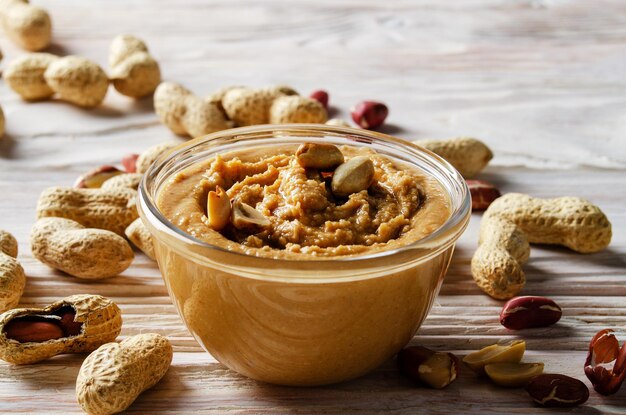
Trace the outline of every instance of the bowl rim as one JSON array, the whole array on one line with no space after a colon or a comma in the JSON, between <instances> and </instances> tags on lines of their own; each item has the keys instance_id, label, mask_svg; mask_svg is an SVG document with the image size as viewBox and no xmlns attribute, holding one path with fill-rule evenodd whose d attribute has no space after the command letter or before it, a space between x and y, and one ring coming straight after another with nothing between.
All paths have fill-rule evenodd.
<instances>
[{"instance_id":1,"label":"bowl rim","mask_svg":"<svg viewBox=\"0 0 626 415\"><path fill-rule=\"evenodd\" d=\"M248 261L260 260L290 263L305 263L309 264L341 262L352 263L389 257L406 251L422 249L424 253L417 258L423 260L440 253L456 242L468 225L471 214L471 198L468 186L461 174L447 161L435 153L408 140L369 130L322 124L265 124L222 130L192 139L176 146L170 151L156 159L142 177L138 190L141 216L151 216L170 233L183 240L205 249L216 250L229 255L244 258ZM309 131L362 137L391 143L404 151L406 147L426 158L451 179L459 188L461 199L444 223L433 232L418 240L394 249L384 250L362 255L295 259L287 258L276 258L250 255L242 252L231 251L224 247L213 245L192 236L169 221L159 210L148 189L148 185L167 164L182 154L209 141L229 136L238 136L268 133L273 134L286 131ZM432 243L446 234L450 233L444 242L439 243L434 250ZM435 177L447 193L448 197L453 199L447 186Z\"/></svg>"}]
</instances>

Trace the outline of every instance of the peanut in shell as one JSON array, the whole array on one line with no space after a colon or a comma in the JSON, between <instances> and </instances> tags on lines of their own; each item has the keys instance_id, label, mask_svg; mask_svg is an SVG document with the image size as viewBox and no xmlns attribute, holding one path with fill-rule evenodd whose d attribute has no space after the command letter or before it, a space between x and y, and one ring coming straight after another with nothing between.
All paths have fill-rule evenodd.
<instances>
[{"instance_id":1,"label":"peanut in shell","mask_svg":"<svg viewBox=\"0 0 626 415\"><path fill-rule=\"evenodd\" d=\"M123 411L130 406L141 393L157 384L168 370L172 360L173 354L172 346L166 338L158 334L149 333L132 336L119 343L110 343L103 345L87 357L80 368L76 383L76 392L78 402L84 411L92 415L104 415L113 414Z\"/></svg>"},{"instance_id":2,"label":"peanut in shell","mask_svg":"<svg viewBox=\"0 0 626 415\"><path fill-rule=\"evenodd\" d=\"M21 308L8 311L0 316L0 359L13 364L29 364L41 361L60 354L91 352L103 344L113 341L120 334L122 323L121 311L118 306L109 299L98 295L92 295L80 294L67 297L41 309L37 308ZM81 331L77 334L41 342L21 342L7 337L6 327L8 323L15 319L37 316L47 317L53 319L61 319L53 314L65 307L71 307L75 312L74 321L82 324Z\"/></svg>"}]
</instances>

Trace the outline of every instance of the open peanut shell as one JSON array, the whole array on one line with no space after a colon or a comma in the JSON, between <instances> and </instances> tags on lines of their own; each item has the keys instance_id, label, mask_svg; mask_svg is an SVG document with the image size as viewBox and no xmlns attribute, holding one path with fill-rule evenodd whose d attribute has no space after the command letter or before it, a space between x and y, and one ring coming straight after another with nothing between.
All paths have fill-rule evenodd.
<instances>
[{"instance_id":1,"label":"open peanut shell","mask_svg":"<svg viewBox=\"0 0 626 415\"><path fill-rule=\"evenodd\" d=\"M109 299L98 295L83 295L69 296L44 308L23 308L10 310L0 316L0 359L15 364L29 364L41 361L60 354L91 352L103 344L114 341L121 331L122 321L120 308Z\"/></svg>"}]
</instances>

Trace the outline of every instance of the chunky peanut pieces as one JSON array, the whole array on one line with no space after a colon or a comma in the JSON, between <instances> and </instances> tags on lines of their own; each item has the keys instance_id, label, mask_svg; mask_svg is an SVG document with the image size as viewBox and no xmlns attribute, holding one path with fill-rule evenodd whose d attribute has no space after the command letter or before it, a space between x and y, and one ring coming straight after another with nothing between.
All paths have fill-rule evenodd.
<instances>
[{"instance_id":1,"label":"chunky peanut pieces","mask_svg":"<svg viewBox=\"0 0 626 415\"><path fill-rule=\"evenodd\" d=\"M333 194L342 197L346 197L352 194L368 189L372 183L374 179L375 170L373 162L367 157L363 156L359 156L351 159L337 167L334 172L331 183L331 187Z\"/></svg>"},{"instance_id":2,"label":"chunky peanut pieces","mask_svg":"<svg viewBox=\"0 0 626 415\"><path fill-rule=\"evenodd\" d=\"M520 363L525 350L525 342L518 340L504 345L494 344L464 357L462 361L478 374L485 374L497 385L505 387L524 387L531 398L539 405L549 407L570 407L579 405L587 401L589 394L588 388L580 380L559 374L543 374L544 363Z\"/></svg>"},{"instance_id":3,"label":"chunky peanut pieces","mask_svg":"<svg viewBox=\"0 0 626 415\"><path fill-rule=\"evenodd\" d=\"M228 225L231 215L231 202L223 188L222 189L219 185L215 190L208 193L207 200L207 211L208 223L210 227L217 231L220 231Z\"/></svg>"},{"instance_id":4,"label":"chunky peanut pieces","mask_svg":"<svg viewBox=\"0 0 626 415\"><path fill-rule=\"evenodd\" d=\"M344 158L343 154L339 148L330 144L304 143L299 147L296 153L296 158L298 162L302 167L324 171L331 171L344 162Z\"/></svg>"},{"instance_id":5,"label":"chunky peanut pieces","mask_svg":"<svg viewBox=\"0 0 626 415\"><path fill-rule=\"evenodd\" d=\"M234 200L232 205L231 222L235 228L252 233L257 233L270 225L270 221L261 213L251 206L238 200Z\"/></svg>"},{"instance_id":6,"label":"chunky peanut pieces","mask_svg":"<svg viewBox=\"0 0 626 415\"><path fill-rule=\"evenodd\" d=\"M351 194L366 190L371 186L374 180L375 169L373 162L367 157L361 155L344 162L344 156L339 148L330 144L306 143L300 145L295 154L295 159L297 163L306 169L307 177L311 180L328 182L335 197L347 197ZM215 190L209 191L207 195L206 223L214 230L222 231L230 224L238 230L257 234L271 225L270 220L252 206L236 199L231 201L226 191L218 185Z\"/></svg>"}]
</instances>

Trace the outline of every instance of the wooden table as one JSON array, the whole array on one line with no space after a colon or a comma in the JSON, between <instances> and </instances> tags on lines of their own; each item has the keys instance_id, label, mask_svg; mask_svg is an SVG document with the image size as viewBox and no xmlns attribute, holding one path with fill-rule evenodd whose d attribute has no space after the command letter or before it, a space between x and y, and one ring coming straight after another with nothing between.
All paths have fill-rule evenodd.
<instances>
[{"instance_id":1,"label":"wooden table","mask_svg":"<svg viewBox=\"0 0 626 415\"><path fill-rule=\"evenodd\" d=\"M528 283L523 293L551 296L564 308L564 317L557 326L512 334L497 323L501 303L482 294L470 277L469 262L475 248L480 215L475 214L460 242L437 303L412 343L463 354L503 339L520 337L528 340L528 361L545 361L547 370L585 379L582 368L589 339L597 330L611 326L626 341L626 75L626 1L584 0L343 1L327 0L242 2L187 0L182 1L32 0L48 8L54 20L54 53L83 55L105 65L109 41L118 33L132 33L145 39L159 61L165 78L183 83L201 95L228 84L264 85L286 83L306 93L321 86L330 91L336 116L348 119L347 109L362 98L385 101L392 111L385 131L409 139L471 135L485 140L496 153L492 164L481 177L497 184L504 192L523 192L542 197L580 195L600 205L615 226L610 248L595 255L578 255L561 248L535 247L526 269ZM143 332L157 332L168 336L176 350L172 368L161 383L141 396L129 412L208 413L540 413L523 391L496 388L465 370L454 384L442 392L419 388L397 375L393 360L358 380L334 386L300 389L263 385L234 374L201 350L174 312L156 265L140 254L131 268L116 278L94 283L82 282L40 264L29 252L28 237L39 192L50 185L71 185L77 175L95 166L118 162L121 156L174 137L156 120L150 100L134 102L111 91L102 107L88 112L60 102L24 103L2 82L0 100L7 117L7 134L0 143L0 227L11 231L20 240L20 259L29 278L21 305L41 305L74 293L98 293L115 299L124 313L123 337ZM61 356L37 365L18 367L0 364L0 412L67 413L80 412L74 393L75 378L84 356ZM589 402L574 413L626 413L626 386L618 394L605 398L592 391ZM3 64L23 53L2 36Z\"/></svg>"}]
</instances>

